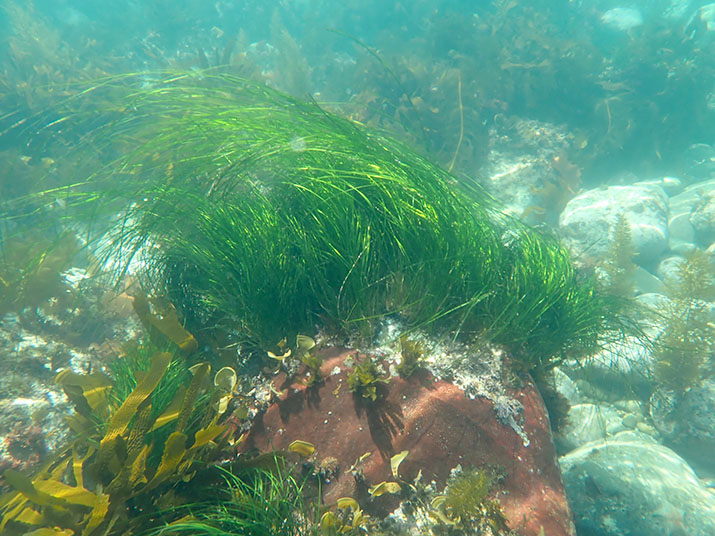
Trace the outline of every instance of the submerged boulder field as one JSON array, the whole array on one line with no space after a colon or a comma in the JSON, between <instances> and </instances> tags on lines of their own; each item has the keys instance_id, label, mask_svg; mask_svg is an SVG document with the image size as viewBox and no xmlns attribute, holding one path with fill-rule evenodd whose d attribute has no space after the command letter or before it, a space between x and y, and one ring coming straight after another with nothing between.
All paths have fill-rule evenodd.
<instances>
[{"instance_id":1,"label":"submerged boulder field","mask_svg":"<svg viewBox=\"0 0 715 536\"><path fill-rule=\"evenodd\" d=\"M444 489L455 469L493 471L499 474L490 494L501 506L508 528L521 535L571 535L575 533L553 445L547 412L535 385L528 375L512 379L513 387L504 387L500 397L475 396L451 381L440 379L426 369L419 369L407 378L387 374L376 388L374 399L350 388L350 375L362 358L356 351L337 347L321 350L323 382L310 385L279 374L273 385L280 397L257 417L241 446L242 453L286 450L296 440L315 445L312 462L323 473L322 498L324 504L332 504L342 497L353 497L367 513L412 527L419 526L415 513L417 498L406 491L419 483L437 493ZM399 482L402 492L394 494L376 492L382 482ZM396 477L391 468L391 458L406 450L407 454Z\"/></svg>"}]
</instances>

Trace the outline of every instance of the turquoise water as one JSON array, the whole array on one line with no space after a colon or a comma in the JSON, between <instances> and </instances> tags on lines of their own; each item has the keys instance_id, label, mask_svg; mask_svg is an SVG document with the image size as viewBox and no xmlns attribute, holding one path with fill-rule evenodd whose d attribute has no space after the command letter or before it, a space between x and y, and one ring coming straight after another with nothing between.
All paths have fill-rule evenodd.
<instances>
[{"instance_id":1,"label":"turquoise water","mask_svg":"<svg viewBox=\"0 0 715 536\"><path fill-rule=\"evenodd\" d=\"M715 327L712 262L715 226L715 4L704 1L662 0L627 2L608 0L378 1L278 0L146 0L103 2L88 0L0 0L0 231L4 261L0 312L4 349L19 354L38 340L62 339L65 348L46 364L27 359L20 379L3 387L4 408L35 406L15 401L55 396L51 390L24 394L22 385L69 365L73 349L111 339L130 340L137 330L116 320L131 315L131 306L101 309L115 320L105 326L70 324L62 297L78 291L76 265L91 266L101 254L64 241L67 226L81 244L83 231L59 218L17 242L15 222L26 215L10 202L33 192L78 181L122 157L122 145L103 144L94 151L78 153L107 115L118 124L133 111L93 90L86 104L62 108L84 90L131 73L140 91L157 88L163 73L187 72L198 80L216 73L248 78L393 136L451 173L454 184L485 188L509 214L565 241L580 270L613 274L613 235L618 214L626 215L633 237L633 264L614 268L630 275L624 293L651 310L638 318L651 341L682 341L655 349L634 345L601 352L593 363L562 363L556 386L571 405L563 429L555 431L556 445L578 534L712 534L715 529L715 477L714 366ZM61 439L42 440L43 430L59 427L50 410L33 410L21 415L2 409L0 468L32 469ZM34 278L19 298L13 297L8 280L48 258L54 275ZM33 425L35 443L20 453L7 450L19 426ZM83 117L82 130L63 129L66 108ZM677 266L690 266L701 286L677 285L688 275ZM295 153L305 151L305 139L291 141ZM49 204L63 209L66 201L58 194ZM45 239L55 245L52 256L42 252Z\"/></svg>"},{"instance_id":2,"label":"turquoise water","mask_svg":"<svg viewBox=\"0 0 715 536\"><path fill-rule=\"evenodd\" d=\"M5 2L2 44L8 81L25 79L34 86L96 66L109 73L178 68L199 68L227 62L290 93L322 102L355 103L373 122L406 130L444 163L451 161L459 133L457 78L461 78L465 138L472 143L458 157L463 171L472 176L482 154L489 126L500 111L564 125L576 136L586 181L597 182L625 168L637 174L675 173L685 165L683 153L692 143L711 143L713 126L712 78L713 70L712 6L703 8L704 2L652 1L634 7L626 2L560 1L526 2L341 2L339 7L330 2L116 2L109 8L92 1ZM23 69L28 61L36 71L44 66L58 71L46 79ZM416 106L403 105L407 96Z\"/></svg>"}]
</instances>

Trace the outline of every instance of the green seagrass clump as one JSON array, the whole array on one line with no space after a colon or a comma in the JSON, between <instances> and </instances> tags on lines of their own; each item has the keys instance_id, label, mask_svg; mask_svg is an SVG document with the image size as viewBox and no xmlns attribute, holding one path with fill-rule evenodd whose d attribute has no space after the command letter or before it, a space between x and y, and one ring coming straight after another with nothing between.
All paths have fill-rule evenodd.
<instances>
[{"instance_id":1,"label":"green seagrass clump","mask_svg":"<svg viewBox=\"0 0 715 536\"><path fill-rule=\"evenodd\" d=\"M111 266L116 280L139 261L144 284L180 307L193 332L201 333L199 326L220 325L244 343L271 349L280 337L313 332L318 327L353 334L370 334L377 318L399 313L408 329L430 327L462 337L482 336L507 345L529 368L550 366L567 354L578 355L593 348L615 314L609 298L599 295L590 280L582 281L575 272L566 251L558 243L503 215L481 188L457 183L446 171L387 136L256 83L212 71L110 79L68 101L54 116L64 118L39 130L43 138L57 128L60 139L80 140L66 161L102 163L85 181L42 193L24 201L36 206L60 196L68 218L91 223L89 241L101 239L97 254Z\"/></svg>"}]
</instances>

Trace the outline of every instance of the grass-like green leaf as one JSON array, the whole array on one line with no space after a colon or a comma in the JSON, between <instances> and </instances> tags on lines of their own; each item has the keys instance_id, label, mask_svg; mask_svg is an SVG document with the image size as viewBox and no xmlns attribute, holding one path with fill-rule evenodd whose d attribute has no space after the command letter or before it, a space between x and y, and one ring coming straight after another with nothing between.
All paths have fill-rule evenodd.
<instances>
[{"instance_id":1,"label":"grass-like green leaf","mask_svg":"<svg viewBox=\"0 0 715 536\"><path fill-rule=\"evenodd\" d=\"M591 348L616 312L607 299L597 294L591 281L580 281L564 249L555 241L501 214L490 197L478 187L461 185L444 170L389 137L253 82L216 72L208 71L110 79L70 100L53 115L67 119L38 130L40 139L52 134L75 141L68 160L91 162L95 167L85 180L51 188L9 205L15 215L39 210L50 200L61 196L68 223L82 223L90 241L102 238L98 255L111 266L114 279L119 280L133 261L140 260L145 284L176 302L188 320L211 317L231 326L241 340L266 349L281 338L327 326L353 333L368 333L377 317L400 312L409 328L429 326L461 336L481 335L512 347L530 368L555 362L569 350Z\"/></svg>"}]
</instances>

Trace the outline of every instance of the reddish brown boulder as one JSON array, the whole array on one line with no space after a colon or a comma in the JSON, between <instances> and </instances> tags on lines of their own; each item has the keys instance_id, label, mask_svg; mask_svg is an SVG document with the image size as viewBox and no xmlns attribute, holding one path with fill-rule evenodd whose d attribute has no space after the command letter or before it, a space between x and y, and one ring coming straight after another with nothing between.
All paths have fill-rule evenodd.
<instances>
[{"instance_id":1,"label":"reddish brown boulder","mask_svg":"<svg viewBox=\"0 0 715 536\"><path fill-rule=\"evenodd\" d=\"M366 486L392 480L390 457L406 449L410 453L400 467L400 477L410 482L421 469L425 481L436 480L439 490L443 487L452 469L459 464L464 468L479 467L498 467L504 474L497 494L510 527L522 535L567 536L575 533L558 466L545 407L531 379L526 376L520 389L508 392L524 405L522 426L529 445L512 427L503 425L497 418L492 402L484 398L470 399L454 384L442 380L436 381L427 371L419 371L408 379L394 378L379 387L382 391L375 401L350 392L346 382L347 372L343 360L354 352L332 349L324 351L323 371L326 382L309 388L295 384L255 422L242 446L242 451L284 449L296 439L315 444L318 461L333 458L337 460L339 472L323 490L325 503L330 503L343 496L353 496L363 505L365 486L356 490L356 482L349 469L359 457L368 452L374 453L362 463ZM277 382L276 389L286 388Z\"/></svg>"}]
</instances>

